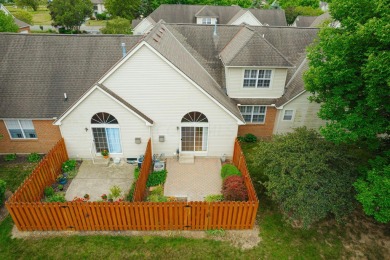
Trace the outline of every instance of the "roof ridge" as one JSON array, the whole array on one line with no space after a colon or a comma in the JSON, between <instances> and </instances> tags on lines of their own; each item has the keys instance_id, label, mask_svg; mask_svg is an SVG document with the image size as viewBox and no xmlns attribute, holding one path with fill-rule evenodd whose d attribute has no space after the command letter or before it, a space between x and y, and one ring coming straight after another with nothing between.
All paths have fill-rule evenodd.
<instances>
[{"instance_id":1,"label":"roof ridge","mask_svg":"<svg viewBox=\"0 0 390 260\"><path fill-rule=\"evenodd\" d=\"M222 54L222 52L224 52L226 48L230 45L243 30L246 29L250 30L252 32L252 36L248 39L245 42L245 44L244 44L239 48L237 52L230 60L234 59L240 50L245 47L246 43L252 38L255 33L253 30L245 26L242 26L242 27L234 36L229 42L229 43L225 45L225 46L221 51L219 54L220 57Z\"/></svg>"},{"instance_id":2,"label":"roof ridge","mask_svg":"<svg viewBox=\"0 0 390 260\"><path fill-rule=\"evenodd\" d=\"M288 60L287 57L286 57L273 45L267 40L266 40L265 36L262 36L257 32L254 33L256 34L261 38L272 48L286 61L292 66L294 67L293 63Z\"/></svg>"}]
</instances>

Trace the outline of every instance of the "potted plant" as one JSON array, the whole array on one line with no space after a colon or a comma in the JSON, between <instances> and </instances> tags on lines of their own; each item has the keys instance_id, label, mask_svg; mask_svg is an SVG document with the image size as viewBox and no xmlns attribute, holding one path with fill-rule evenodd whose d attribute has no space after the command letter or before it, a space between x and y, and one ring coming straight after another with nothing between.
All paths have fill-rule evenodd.
<instances>
[{"instance_id":1,"label":"potted plant","mask_svg":"<svg viewBox=\"0 0 390 260\"><path fill-rule=\"evenodd\" d=\"M90 195L89 194L85 194L84 197L87 201L88 200L90 199Z\"/></svg>"},{"instance_id":2,"label":"potted plant","mask_svg":"<svg viewBox=\"0 0 390 260\"><path fill-rule=\"evenodd\" d=\"M105 159L109 158L109 154L108 150L105 149L101 151L101 155L105 158L107 158Z\"/></svg>"},{"instance_id":3,"label":"potted plant","mask_svg":"<svg viewBox=\"0 0 390 260\"><path fill-rule=\"evenodd\" d=\"M108 200L109 202L113 202L113 198L111 194L108 195Z\"/></svg>"},{"instance_id":4,"label":"potted plant","mask_svg":"<svg viewBox=\"0 0 390 260\"><path fill-rule=\"evenodd\" d=\"M102 194L101 196L102 200L106 201L108 198L109 197L105 194Z\"/></svg>"},{"instance_id":5,"label":"potted plant","mask_svg":"<svg viewBox=\"0 0 390 260\"><path fill-rule=\"evenodd\" d=\"M60 174L57 178L57 182L62 185L65 185L67 182L67 178L62 174Z\"/></svg>"}]
</instances>

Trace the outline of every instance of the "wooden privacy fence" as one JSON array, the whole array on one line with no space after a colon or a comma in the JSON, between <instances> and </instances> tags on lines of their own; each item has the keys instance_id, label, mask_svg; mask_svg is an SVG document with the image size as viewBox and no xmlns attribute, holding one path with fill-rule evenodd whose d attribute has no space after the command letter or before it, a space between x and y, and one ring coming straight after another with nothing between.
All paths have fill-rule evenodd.
<instances>
[{"instance_id":1,"label":"wooden privacy fence","mask_svg":"<svg viewBox=\"0 0 390 260\"><path fill-rule=\"evenodd\" d=\"M62 163L68 159L68 157L64 141L64 139L60 139L55 145L46 155L39 163L33 171L16 191L10 199L9 202L33 202L38 201L42 198L45 186L51 186L55 181L58 176L61 172Z\"/></svg>"},{"instance_id":2,"label":"wooden privacy fence","mask_svg":"<svg viewBox=\"0 0 390 260\"><path fill-rule=\"evenodd\" d=\"M44 187L53 183L61 169L62 162L68 159L65 145L62 139L48 154L28 178L6 204L8 210L14 221L17 228L22 231L45 230L79 230L83 231L104 230L196 230L221 229L251 229L255 221L259 204L251 182L242 151L238 142L235 142L233 160L244 176L249 194L249 201L243 202L161 202L157 203L147 202L75 202L57 203L39 202L43 195ZM138 189L137 200L143 199L147 178L151 164L151 141L149 140L146 150L145 156L136 190Z\"/></svg>"},{"instance_id":3,"label":"wooden privacy fence","mask_svg":"<svg viewBox=\"0 0 390 260\"><path fill-rule=\"evenodd\" d=\"M233 163L240 171L243 177L248 191L248 195L249 201L258 201L257 195L255 190L247 168L247 166L244 154L239 143L237 139L236 138L234 146L233 159Z\"/></svg>"},{"instance_id":4,"label":"wooden privacy fence","mask_svg":"<svg viewBox=\"0 0 390 260\"><path fill-rule=\"evenodd\" d=\"M203 202L160 202L156 203L148 202L76 202L58 203L35 202L31 203L9 203L7 206L18 229L23 231L42 230L80 230L84 231L103 230L196 230L219 229L252 229L257 212L258 202L217 202L213 203Z\"/></svg>"},{"instance_id":5,"label":"wooden privacy fence","mask_svg":"<svg viewBox=\"0 0 390 260\"><path fill-rule=\"evenodd\" d=\"M139 176L137 181L136 184L133 197L133 201L135 202L139 201L143 201L145 193L147 180L149 175L152 163L151 139L149 139L146 149Z\"/></svg>"}]
</instances>

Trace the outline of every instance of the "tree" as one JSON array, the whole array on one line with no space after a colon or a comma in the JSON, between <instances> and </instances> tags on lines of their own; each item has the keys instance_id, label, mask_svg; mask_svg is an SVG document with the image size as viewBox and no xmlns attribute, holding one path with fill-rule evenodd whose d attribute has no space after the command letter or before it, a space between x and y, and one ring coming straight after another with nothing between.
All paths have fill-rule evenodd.
<instances>
[{"instance_id":1,"label":"tree","mask_svg":"<svg viewBox=\"0 0 390 260\"><path fill-rule=\"evenodd\" d=\"M93 10L93 6L90 0L53 0L49 5L50 14L52 18L54 26L64 26L66 29L79 30L81 24L85 22L85 18L92 15Z\"/></svg>"},{"instance_id":2,"label":"tree","mask_svg":"<svg viewBox=\"0 0 390 260\"><path fill-rule=\"evenodd\" d=\"M326 217L330 214L334 215L337 220L350 213L354 208L356 202L354 198L354 189L352 185L357 177L356 160L347 146L339 146L325 140L315 131L304 128L298 128L292 133L274 136L271 142L260 142L253 155L254 164L267 178L264 184L270 197L280 205L281 210L288 219L300 221L305 227Z\"/></svg>"},{"instance_id":3,"label":"tree","mask_svg":"<svg viewBox=\"0 0 390 260\"><path fill-rule=\"evenodd\" d=\"M104 3L108 13L114 17L121 17L131 21L139 15L139 9L141 4L141 0L105 0Z\"/></svg>"},{"instance_id":4,"label":"tree","mask_svg":"<svg viewBox=\"0 0 390 260\"><path fill-rule=\"evenodd\" d=\"M40 0L15 0L16 5L20 7L30 7L35 11L37 11L40 3L42 1Z\"/></svg>"},{"instance_id":5,"label":"tree","mask_svg":"<svg viewBox=\"0 0 390 260\"><path fill-rule=\"evenodd\" d=\"M17 11L12 13L16 18L31 25L32 23L32 14L24 10L19 10Z\"/></svg>"},{"instance_id":6,"label":"tree","mask_svg":"<svg viewBox=\"0 0 390 260\"><path fill-rule=\"evenodd\" d=\"M374 160L370 162L372 167L367 173L366 176L360 178L354 185L358 193L357 200L362 204L364 211L367 215L373 216L377 221L384 223L390 222L390 165L389 156L385 157L378 157Z\"/></svg>"},{"instance_id":7,"label":"tree","mask_svg":"<svg viewBox=\"0 0 390 260\"><path fill-rule=\"evenodd\" d=\"M118 17L111 20L107 21L106 27L101 29L101 32L104 34L131 34L131 26L130 21L124 18L122 18Z\"/></svg>"},{"instance_id":8,"label":"tree","mask_svg":"<svg viewBox=\"0 0 390 260\"><path fill-rule=\"evenodd\" d=\"M333 18L341 23L341 28L323 27L319 33L319 37L315 44L309 48L308 53L310 65L305 77L306 89L312 93L311 100L322 104L318 117L328 121L326 127L322 128L321 132L327 139L338 143L343 142L354 142L363 140L374 145L378 144L378 134L390 134L390 54L388 50L390 42L390 30L389 26L390 12L388 0L365 0L359 1L348 0L344 1L336 1L330 5Z\"/></svg>"},{"instance_id":9,"label":"tree","mask_svg":"<svg viewBox=\"0 0 390 260\"><path fill-rule=\"evenodd\" d=\"M1 11L0 12L0 32L18 32L19 28L15 23L13 18L11 15L7 15L7 14Z\"/></svg>"},{"instance_id":10,"label":"tree","mask_svg":"<svg viewBox=\"0 0 390 260\"><path fill-rule=\"evenodd\" d=\"M286 19L288 24L292 24L299 15L306 16L318 16L322 14L323 13L321 9L317 8L314 8L310 6L298 6L296 7L287 7L285 10Z\"/></svg>"},{"instance_id":11,"label":"tree","mask_svg":"<svg viewBox=\"0 0 390 260\"><path fill-rule=\"evenodd\" d=\"M309 6L313 8L318 8L319 6L319 1L317 0L279 0L278 2L280 6L284 9L285 9L289 7L308 6Z\"/></svg>"}]
</instances>

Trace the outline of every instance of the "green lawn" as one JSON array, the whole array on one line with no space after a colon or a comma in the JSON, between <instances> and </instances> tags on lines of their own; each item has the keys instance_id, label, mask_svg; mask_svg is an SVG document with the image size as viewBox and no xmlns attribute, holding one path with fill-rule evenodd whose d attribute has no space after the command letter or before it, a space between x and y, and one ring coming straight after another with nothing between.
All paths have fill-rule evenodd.
<instances>
[{"instance_id":1,"label":"green lawn","mask_svg":"<svg viewBox=\"0 0 390 260\"><path fill-rule=\"evenodd\" d=\"M24 158L18 158L17 161L11 162L5 162L2 157L1 159L0 157L1 162L0 163L0 179L6 181L7 185L7 189L11 190L13 192L17 189L26 177L31 173L34 168L36 164L37 163L28 163L26 159Z\"/></svg>"},{"instance_id":2,"label":"green lawn","mask_svg":"<svg viewBox=\"0 0 390 260\"><path fill-rule=\"evenodd\" d=\"M285 259L331 259L350 258L356 256L353 251L346 251L342 244L347 241L357 245L359 250L373 259L383 259L383 249L375 245L376 241L373 239L363 247L349 237L346 226L338 224L331 220L319 224L308 230L293 228L285 222L275 206L264 193L256 177L253 182L259 192L260 208L257 220L260 230L260 236L262 240L258 246L249 250L243 250L233 247L230 243L205 239L167 238L146 236L141 237L99 236L69 236L53 238L33 239L11 239L10 235L13 224L10 217L6 218L0 225L0 259L101 259L105 258L116 259L140 258L157 259ZM15 169L1 168L1 176L9 180L15 179L10 186L13 190L22 181L28 172L30 166L21 169L20 173ZM251 172L255 173L257 169L252 166L253 159L250 154L255 145L251 144L244 144L243 149L247 155L248 165ZM368 231L361 228L361 224L357 223L349 227L356 232L364 233Z\"/></svg>"},{"instance_id":3,"label":"green lawn","mask_svg":"<svg viewBox=\"0 0 390 260\"><path fill-rule=\"evenodd\" d=\"M37 11L34 11L30 8L26 10L31 13L33 17L33 25L51 25L52 22L51 19L50 13L46 6L42 5L40 5ZM11 6L6 6L7 9L12 13L18 11L16 10L20 10L19 8L15 8Z\"/></svg>"},{"instance_id":4,"label":"green lawn","mask_svg":"<svg viewBox=\"0 0 390 260\"><path fill-rule=\"evenodd\" d=\"M90 20L86 21L85 25L90 26L105 26L107 22L108 21L102 20Z\"/></svg>"}]
</instances>

